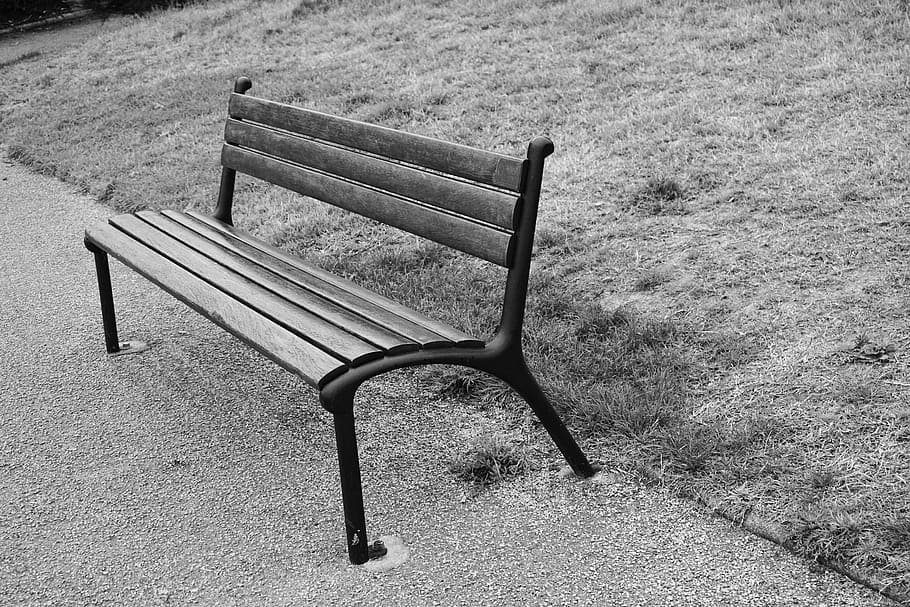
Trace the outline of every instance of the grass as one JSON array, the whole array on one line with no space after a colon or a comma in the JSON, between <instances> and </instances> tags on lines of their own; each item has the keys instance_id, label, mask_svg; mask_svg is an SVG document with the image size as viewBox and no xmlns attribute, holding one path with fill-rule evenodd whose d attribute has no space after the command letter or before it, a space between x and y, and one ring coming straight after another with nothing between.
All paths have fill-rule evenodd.
<instances>
[{"instance_id":1,"label":"grass","mask_svg":"<svg viewBox=\"0 0 910 607\"><path fill-rule=\"evenodd\" d=\"M115 208L213 207L226 97L234 76L251 75L255 94L520 156L529 138L546 133L557 143L547 169L525 339L530 361L570 424L606 466L646 467L655 479L739 521L757 517L776 527L794 550L851 571L898 597L910 596L908 409L908 198L910 194L910 122L910 7L898 0L699 2L695 0L524 0L421 2L415 0L283 1L232 0L120 19L121 26L58 55L23 57L4 67L5 95L0 101L0 136L16 159L85 188ZM247 180L238 185L238 223L270 240L477 335L493 331L502 272L481 262ZM439 386L490 406L523 407L500 385L482 376L450 370Z\"/></svg>"},{"instance_id":2,"label":"grass","mask_svg":"<svg viewBox=\"0 0 910 607\"><path fill-rule=\"evenodd\" d=\"M461 480L471 483L477 492L485 487L512 477L522 475L530 469L530 460L528 454L507 437L499 435L484 435L476 439L468 451L452 459L449 464L449 471Z\"/></svg>"},{"instance_id":3,"label":"grass","mask_svg":"<svg viewBox=\"0 0 910 607\"><path fill-rule=\"evenodd\" d=\"M30 60L40 56L41 55L40 51L28 51L8 60L0 61L0 68L5 68L16 64L22 62Z\"/></svg>"},{"instance_id":4,"label":"grass","mask_svg":"<svg viewBox=\"0 0 910 607\"><path fill-rule=\"evenodd\" d=\"M641 209L652 215L680 215L687 213L687 208L684 202L684 190L676 180L666 177L652 177L636 192L631 201L631 207Z\"/></svg>"}]
</instances>

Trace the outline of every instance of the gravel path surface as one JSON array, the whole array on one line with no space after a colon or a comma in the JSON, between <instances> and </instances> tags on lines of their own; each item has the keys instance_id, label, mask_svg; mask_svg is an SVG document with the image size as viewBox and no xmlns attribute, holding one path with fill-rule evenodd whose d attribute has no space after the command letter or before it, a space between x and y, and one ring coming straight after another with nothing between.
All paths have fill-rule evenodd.
<instances>
[{"instance_id":1,"label":"gravel path surface","mask_svg":"<svg viewBox=\"0 0 910 607\"><path fill-rule=\"evenodd\" d=\"M444 470L450 454L464 450L476 433L510 429L503 418L437 397L403 373L364 386L358 410L368 522L372 535L398 535L411 550L411 559L396 569L376 573L346 562L331 421L309 388L115 262L112 268L122 339L143 339L152 346L145 354L106 358L91 257L81 244L84 225L105 219L107 211L64 185L0 160L0 319L4 336L0 344L0 605L763 605L824 606L893 604L837 575L822 570L683 502L608 474L600 483L563 478L556 472L562 464L546 439L531 424L517 430L537 452L535 472L474 497Z\"/></svg>"}]
</instances>

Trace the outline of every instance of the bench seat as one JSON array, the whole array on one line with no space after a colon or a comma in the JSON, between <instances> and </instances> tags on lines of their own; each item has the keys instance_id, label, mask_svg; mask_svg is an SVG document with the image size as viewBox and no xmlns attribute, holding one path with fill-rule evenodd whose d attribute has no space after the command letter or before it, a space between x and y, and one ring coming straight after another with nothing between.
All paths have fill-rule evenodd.
<instances>
[{"instance_id":1,"label":"bench seat","mask_svg":"<svg viewBox=\"0 0 910 607\"><path fill-rule=\"evenodd\" d=\"M88 229L86 239L110 254L315 387L320 388L349 369L383 357L434 348L483 348L484 342L353 283L311 265L214 218L195 213L145 211L113 217L108 224Z\"/></svg>"}]
</instances>

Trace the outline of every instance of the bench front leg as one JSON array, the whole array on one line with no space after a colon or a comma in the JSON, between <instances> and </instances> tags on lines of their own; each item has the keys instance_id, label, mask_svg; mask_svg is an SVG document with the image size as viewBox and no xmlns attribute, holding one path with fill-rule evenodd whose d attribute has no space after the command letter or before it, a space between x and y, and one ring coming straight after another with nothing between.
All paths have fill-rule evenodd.
<instances>
[{"instance_id":1,"label":"bench front leg","mask_svg":"<svg viewBox=\"0 0 910 607\"><path fill-rule=\"evenodd\" d=\"M353 410L347 410L334 414L334 422L340 474L348 554L351 562L355 564L362 564L369 560L359 461L355 431Z\"/></svg>"},{"instance_id":2,"label":"bench front leg","mask_svg":"<svg viewBox=\"0 0 910 607\"><path fill-rule=\"evenodd\" d=\"M354 564L362 564L373 558L378 558L386 554L386 549L380 540L368 545L363 499L362 485L352 402L350 406L342 407L334 412L334 421L342 494L347 547L350 562Z\"/></svg>"}]
</instances>

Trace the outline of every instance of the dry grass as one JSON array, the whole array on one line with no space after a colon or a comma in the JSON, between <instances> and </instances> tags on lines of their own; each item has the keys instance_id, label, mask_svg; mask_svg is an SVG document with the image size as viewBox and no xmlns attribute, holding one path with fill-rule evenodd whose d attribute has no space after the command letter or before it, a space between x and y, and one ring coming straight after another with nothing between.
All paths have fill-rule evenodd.
<instances>
[{"instance_id":1,"label":"dry grass","mask_svg":"<svg viewBox=\"0 0 910 607\"><path fill-rule=\"evenodd\" d=\"M269 2L234 0L122 20L122 28L58 56L28 56L4 67L6 96L0 102L0 134L17 159L82 186L119 209L213 206L226 95L234 76L250 75L257 94L519 156L530 137L547 133L558 145L546 177L526 340L531 361L573 425L607 464L628 465L615 452L660 470L663 480L733 515L751 513L785 528L794 549L856 569L899 594L910 592L908 409L908 204L910 196L910 10L900 0L775 2L459 0L453 2L304 0ZM477 334L492 332L500 272L416 239L246 181L240 187L239 223L276 242ZM505 390L482 377L448 374L448 388L500 403ZM868 342L882 346L866 357L859 350Z\"/></svg>"}]
</instances>

